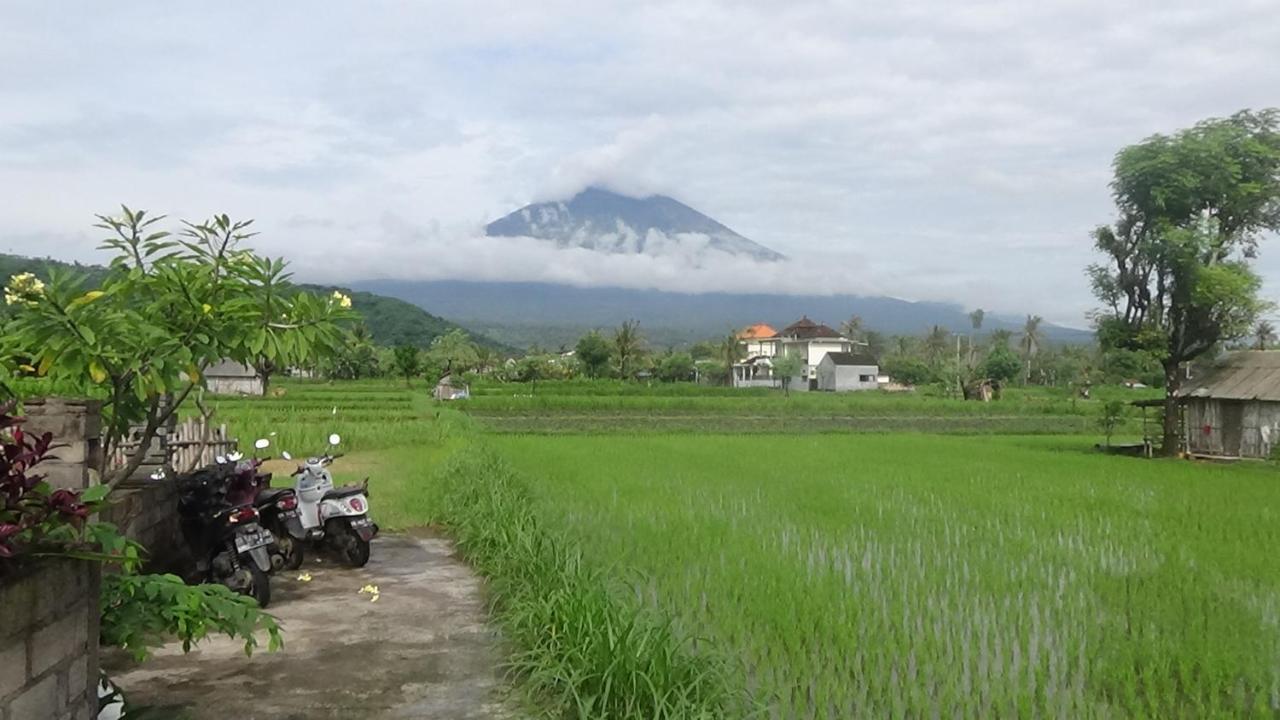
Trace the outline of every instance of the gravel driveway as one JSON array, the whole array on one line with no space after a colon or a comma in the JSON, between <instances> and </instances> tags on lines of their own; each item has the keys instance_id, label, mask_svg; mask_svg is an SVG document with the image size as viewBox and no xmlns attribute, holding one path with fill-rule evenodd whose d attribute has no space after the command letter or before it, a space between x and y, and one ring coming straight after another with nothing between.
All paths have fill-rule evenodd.
<instances>
[{"instance_id":1,"label":"gravel driveway","mask_svg":"<svg viewBox=\"0 0 1280 720\"><path fill-rule=\"evenodd\" d=\"M223 638L211 639L186 656L176 642L157 651L154 657L138 666L117 653L104 658L104 666L132 704L157 707L160 717L186 717L192 720L243 718L247 720L309 720L313 718L426 718L459 719L517 717L503 691L500 639L487 622L480 579L453 555L452 545L442 538L387 534L374 541L370 563L360 571L308 558L303 568L312 579L301 581L295 571L272 575L273 598L269 611L281 619L286 646L277 653L256 652L250 659L244 656L241 644ZM360 589L373 584L380 590L376 603Z\"/></svg>"}]
</instances>

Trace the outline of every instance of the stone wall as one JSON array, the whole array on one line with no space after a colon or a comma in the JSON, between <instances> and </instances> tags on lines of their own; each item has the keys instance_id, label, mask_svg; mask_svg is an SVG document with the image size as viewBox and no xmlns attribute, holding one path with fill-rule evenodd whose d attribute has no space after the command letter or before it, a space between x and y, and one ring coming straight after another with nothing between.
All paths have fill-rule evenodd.
<instances>
[{"instance_id":1,"label":"stone wall","mask_svg":"<svg viewBox=\"0 0 1280 720\"><path fill-rule=\"evenodd\" d=\"M96 563L66 560L40 562L0 581L0 720L88 720L96 715L97 700L99 596L100 568Z\"/></svg>"}]
</instances>

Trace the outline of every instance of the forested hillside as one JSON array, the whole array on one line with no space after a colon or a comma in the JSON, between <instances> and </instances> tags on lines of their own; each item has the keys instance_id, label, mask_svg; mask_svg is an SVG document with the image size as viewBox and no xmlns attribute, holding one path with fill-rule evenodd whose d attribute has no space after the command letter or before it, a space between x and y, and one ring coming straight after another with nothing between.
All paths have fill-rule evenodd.
<instances>
[{"instance_id":1,"label":"forested hillside","mask_svg":"<svg viewBox=\"0 0 1280 720\"><path fill-rule=\"evenodd\" d=\"M340 289L352 297L354 309L361 315L375 343L382 346L409 344L426 348L435 337L442 335L459 326L405 301L368 292L330 286L300 284L301 289L324 294ZM103 266L74 264L46 258L33 258L0 253L0 285L14 274L30 272L47 281L51 270L84 276L86 286L97 286L106 270ZM508 346L468 330L475 342L501 352L511 351Z\"/></svg>"}]
</instances>

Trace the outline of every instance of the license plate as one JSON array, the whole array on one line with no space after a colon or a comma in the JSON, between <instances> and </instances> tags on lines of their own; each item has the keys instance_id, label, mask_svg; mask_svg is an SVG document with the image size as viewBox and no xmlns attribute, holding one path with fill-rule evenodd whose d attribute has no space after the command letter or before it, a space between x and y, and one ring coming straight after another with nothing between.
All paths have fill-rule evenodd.
<instances>
[{"instance_id":1,"label":"license plate","mask_svg":"<svg viewBox=\"0 0 1280 720\"><path fill-rule=\"evenodd\" d=\"M237 553L244 553L256 548L265 546L270 544L272 540L271 536L264 532L238 534L235 538L235 542Z\"/></svg>"},{"instance_id":2,"label":"license plate","mask_svg":"<svg viewBox=\"0 0 1280 720\"><path fill-rule=\"evenodd\" d=\"M351 526L354 528L361 528L370 527L373 523L368 517L359 517L350 521Z\"/></svg>"}]
</instances>

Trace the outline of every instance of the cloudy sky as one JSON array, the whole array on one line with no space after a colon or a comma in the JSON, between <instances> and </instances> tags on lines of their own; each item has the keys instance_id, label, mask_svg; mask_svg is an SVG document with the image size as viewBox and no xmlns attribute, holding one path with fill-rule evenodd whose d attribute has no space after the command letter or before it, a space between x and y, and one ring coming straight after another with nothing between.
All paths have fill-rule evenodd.
<instances>
[{"instance_id":1,"label":"cloudy sky","mask_svg":"<svg viewBox=\"0 0 1280 720\"><path fill-rule=\"evenodd\" d=\"M122 203L193 219L217 212L258 219L258 249L289 257L303 279L346 281L373 277L547 279L585 284L857 293L946 300L1013 313L1033 311L1074 326L1092 304L1081 270L1091 259L1087 231L1110 218L1109 162L1120 146L1244 108L1280 105L1280 15L1273 0L1122 2L1111 0L883 3L684 0L673 2L408 2L37 3L0 2L0 251L99 260L91 218ZM589 183L674 196L795 261L767 271L732 262L690 271L668 261L554 252L534 242L479 238L480 226L528 202L567 196ZM1272 297L1280 293L1280 244L1264 248L1261 264Z\"/></svg>"}]
</instances>

